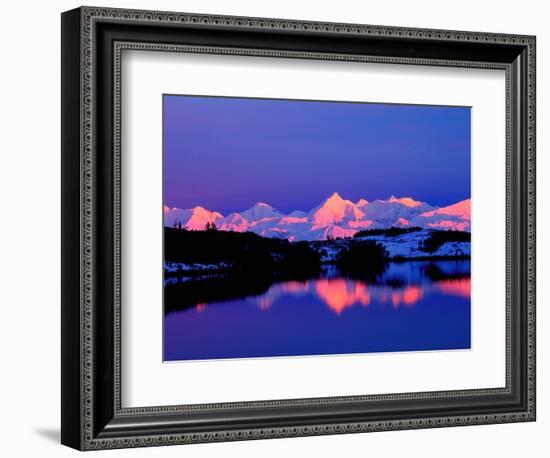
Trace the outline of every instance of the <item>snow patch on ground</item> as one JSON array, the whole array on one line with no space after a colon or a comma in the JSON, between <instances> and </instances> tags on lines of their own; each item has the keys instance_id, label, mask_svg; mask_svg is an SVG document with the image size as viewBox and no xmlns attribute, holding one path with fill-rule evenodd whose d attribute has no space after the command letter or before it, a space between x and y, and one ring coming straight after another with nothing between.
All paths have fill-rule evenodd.
<instances>
[{"instance_id":1,"label":"snow patch on ground","mask_svg":"<svg viewBox=\"0 0 550 458\"><path fill-rule=\"evenodd\" d=\"M164 261L164 269L165 273L169 273L173 274L182 273L205 272L218 272L226 270L233 266L229 263L222 262L218 264L212 264L194 263L190 264L174 262Z\"/></svg>"},{"instance_id":2,"label":"snow patch on ground","mask_svg":"<svg viewBox=\"0 0 550 458\"><path fill-rule=\"evenodd\" d=\"M319 252L323 263L335 262L339 254L342 250L346 249L352 244L361 241L371 240L383 245L387 252L390 259L403 258L447 257L466 256L471 256L471 246L470 242L447 242L432 253L423 250L424 243L430 236L433 231L427 230L420 230L392 237L384 235L374 235L349 239L337 240L330 242L313 242L309 245Z\"/></svg>"}]
</instances>

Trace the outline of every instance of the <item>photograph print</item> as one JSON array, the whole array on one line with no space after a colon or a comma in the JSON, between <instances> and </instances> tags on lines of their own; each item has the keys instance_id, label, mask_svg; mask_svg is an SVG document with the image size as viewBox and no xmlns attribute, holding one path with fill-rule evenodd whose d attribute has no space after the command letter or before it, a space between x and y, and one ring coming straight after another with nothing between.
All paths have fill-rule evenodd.
<instances>
[{"instance_id":1,"label":"photograph print","mask_svg":"<svg viewBox=\"0 0 550 458\"><path fill-rule=\"evenodd\" d=\"M375 352L408 352L470 349L471 345L471 107L300 100L165 94L163 98L163 183L164 361L179 361L367 354Z\"/></svg>"}]
</instances>

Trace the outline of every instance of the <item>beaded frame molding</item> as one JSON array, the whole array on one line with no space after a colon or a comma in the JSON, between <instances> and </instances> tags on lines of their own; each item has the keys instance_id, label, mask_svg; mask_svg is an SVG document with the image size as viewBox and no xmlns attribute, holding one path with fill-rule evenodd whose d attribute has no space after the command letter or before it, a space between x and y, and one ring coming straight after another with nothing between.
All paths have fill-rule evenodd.
<instances>
[{"instance_id":1,"label":"beaded frame molding","mask_svg":"<svg viewBox=\"0 0 550 458\"><path fill-rule=\"evenodd\" d=\"M375 431L529 421L535 419L535 37L530 36L237 17L82 7L62 14L62 444L84 450ZM494 69L506 71L506 384L505 388L358 396L132 408L121 407L120 292L121 141L120 134L121 54L126 49L137 50L255 56Z\"/></svg>"}]
</instances>

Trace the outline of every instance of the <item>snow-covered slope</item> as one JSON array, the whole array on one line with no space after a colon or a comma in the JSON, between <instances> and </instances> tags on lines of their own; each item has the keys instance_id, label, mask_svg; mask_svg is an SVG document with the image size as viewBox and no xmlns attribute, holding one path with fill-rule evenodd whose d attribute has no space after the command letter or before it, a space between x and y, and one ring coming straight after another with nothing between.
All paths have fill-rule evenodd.
<instances>
[{"instance_id":1,"label":"snow-covered slope","mask_svg":"<svg viewBox=\"0 0 550 458\"><path fill-rule=\"evenodd\" d=\"M190 230L202 230L212 223L220 230L241 232L250 231L266 237L286 238L291 241L312 241L351 237L359 231L367 229L384 229L392 227L410 227L417 226L428 229L436 229L470 231L470 198L446 207L438 208L409 197L391 197L386 200L369 201L360 198L356 203L341 197L338 193L334 193L319 205L308 212L297 210L285 215L265 202L259 202L246 210L224 216L218 212L206 210L202 207L184 209L164 207L164 224L168 227L173 227L179 224Z\"/></svg>"},{"instance_id":2,"label":"snow-covered slope","mask_svg":"<svg viewBox=\"0 0 550 458\"><path fill-rule=\"evenodd\" d=\"M422 227L426 227L435 229L450 230L470 231L471 211L471 199L467 199L452 205L424 212L412 221L412 224Z\"/></svg>"},{"instance_id":3,"label":"snow-covered slope","mask_svg":"<svg viewBox=\"0 0 550 458\"><path fill-rule=\"evenodd\" d=\"M320 253L322 262L327 263L333 262L337 259L340 252L349 248L350 244L368 240L374 241L382 245L386 250L390 259L403 258L455 257L458 256L471 256L471 242L447 242L442 244L437 250L430 252L424 250L424 244L434 230L428 229L405 233L394 237L383 235L371 235L350 240L337 240L331 243L312 243L309 245Z\"/></svg>"},{"instance_id":4,"label":"snow-covered slope","mask_svg":"<svg viewBox=\"0 0 550 458\"><path fill-rule=\"evenodd\" d=\"M398 199L393 196L386 200L375 200L362 208L366 218L373 221L372 228L386 228L394 226L401 227L413 226L409 222L417 216L425 212L435 210L433 207L424 202L419 202L409 198L404 198Z\"/></svg>"},{"instance_id":5,"label":"snow-covered slope","mask_svg":"<svg viewBox=\"0 0 550 458\"><path fill-rule=\"evenodd\" d=\"M263 202L257 202L254 206L240 213L241 217L251 222L255 222L267 219L278 218L283 216L280 212L275 209L268 204Z\"/></svg>"},{"instance_id":6,"label":"snow-covered slope","mask_svg":"<svg viewBox=\"0 0 550 458\"><path fill-rule=\"evenodd\" d=\"M372 240L376 241L384 246L390 258L410 258L438 256L470 256L470 242L447 242L441 245L437 250L432 253L423 250L424 243L430 236L433 231L428 229L406 233L395 237L388 237L384 235L361 237L357 240Z\"/></svg>"}]
</instances>

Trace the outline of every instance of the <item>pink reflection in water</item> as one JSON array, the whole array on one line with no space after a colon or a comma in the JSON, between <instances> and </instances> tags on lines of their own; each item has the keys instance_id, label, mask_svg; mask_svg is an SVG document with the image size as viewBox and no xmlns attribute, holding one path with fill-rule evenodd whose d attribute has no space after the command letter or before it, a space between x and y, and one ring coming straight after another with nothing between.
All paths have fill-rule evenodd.
<instances>
[{"instance_id":1,"label":"pink reflection in water","mask_svg":"<svg viewBox=\"0 0 550 458\"><path fill-rule=\"evenodd\" d=\"M439 281L434 285L442 292L466 298L471 298L471 278L462 278L460 279L450 279Z\"/></svg>"},{"instance_id":2,"label":"pink reflection in water","mask_svg":"<svg viewBox=\"0 0 550 458\"><path fill-rule=\"evenodd\" d=\"M368 307L374 299L381 303L390 303L395 309L402 305L412 307L425 296L425 290L422 286L414 285L398 288L383 285L379 286L367 286L364 282L348 279L319 279L302 282L293 281L273 285L266 294L256 300L260 310L269 310L280 296L287 295L313 294L323 302L333 312L340 316L346 309L358 306Z\"/></svg>"},{"instance_id":3,"label":"pink reflection in water","mask_svg":"<svg viewBox=\"0 0 550 458\"><path fill-rule=\"evenodd\" d=\"M257 298L256 302L261 310L266 311L270 309L279 297L286 295L296 295L313 294L325 304L331 311L340 316L347 309L358 306L367 307L374 301L384 304L390 304L395 310L401 306L412 307L432 292L439 292L449 295L453 295L469 299L471 295L471 278L450 279L439 281L429 285L409 285L401 287L396 287L385 285L367 285L361 281L340 278L332 279L325 279L303 281L290 281L273 285L265 294ZM207 306L205 302L196 305L197 312L204 312Z\"/></svg>"},{"instance_id":4,"label":"pink reflection in water","mask_svg":"<svg viewBox=\"0 0 550 458\"><path fill-rule=\"evenodd\" d=\"M391 292L391 302L394 308L398 308L400 305L404 305L410 308L424 297L424 292L422 287L418 286L409 286L404 288L395 290Z\"/></svg>"},{"instance_id":5,"label":"pink reflection in water","mask_svg":"<svg viewBox=\"0 0 550 458\"><path fill-rule=\"evenodd\" d=\"M337 314L340 315L346 308L358 305L369 306L371 299L371 295L365 284L356 281L343 279L320 279L315 281L315 291L318 297L325 302L328 307Z\"/></svg>"},{"instance_id":6,"label":"pink reflection in water","mask_svg":"<svg viewBox=\"0 0 550 458\"><path fill-rule=\"evenodd\" d=\"M196 310L200 313L205 311L207 307L207 304L205 303L200 303L196 305Z\"/></svg>"}]
</instances>

